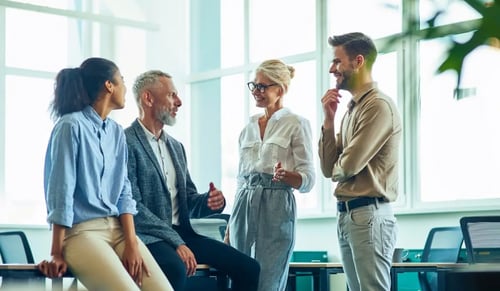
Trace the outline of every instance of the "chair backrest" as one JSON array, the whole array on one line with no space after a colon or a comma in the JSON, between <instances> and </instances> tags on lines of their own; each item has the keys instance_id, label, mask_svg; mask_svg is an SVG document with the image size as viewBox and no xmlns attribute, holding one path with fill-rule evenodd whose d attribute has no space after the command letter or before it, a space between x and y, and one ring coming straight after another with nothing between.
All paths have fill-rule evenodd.
<instances>
[{"instance_id":1,"label":"chair backrest","mask_svg":"<svg viewBox=\"0 0 500 291\"><path fill-rule=\"evenodd\" d=\"M421 262L444 262L453 263L457 262L461 247L463 243L463 238L461 228L457 226L458 227L440 227L432 228L429 232L425 244L421 258ZM419 280L423 291L432 291L437 290L437 274L433 272L418 273Z\"/></svg>"},{"instance_id":2,"label":"chair backrest","mask_svg":"<svg viewBox=\"0 0 500 291\"><path fill-rule=\"evenodd\" d=\"M223 241L224 237L225 230L229 219L229 214L213 214L202 218L191 218L190 222L194 230L198 233L216 240Z\"/></svg>"},{"instance_id":3,"label":"chair backrest","mask_svg":"<svg viewBox=\"0 0 500 291\"><path fill-rule=\"evenodd\" d=\"M0 232L0 261L3 263L14 263L23 264L27 263L31 264L35 263L32 252L30 247L29 242L24 232L20 231L11 231L7 232Z\"/></svg>"},{"instance_id":4,"label":"chair backrest","mask_svg":"<svg viewBox=\"0 0 500 291\"><path fill-rule=\"evenodd\" d=\"M463 217L460 219L460 223L464 238L464 240L467 252L467 259L469 263L500 263L500 216L473 216L471 217Z\"/></svg>"}]
</instances>

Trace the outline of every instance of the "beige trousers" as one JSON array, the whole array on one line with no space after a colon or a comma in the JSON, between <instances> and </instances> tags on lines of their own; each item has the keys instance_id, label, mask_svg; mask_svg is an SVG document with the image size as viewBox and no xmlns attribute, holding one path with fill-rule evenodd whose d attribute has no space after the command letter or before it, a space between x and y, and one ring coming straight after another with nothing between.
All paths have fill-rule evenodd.
<instances>
[{"instance_id":1,"label":"beige trousers","mask_svg":"<svg viewBox=\"0 0 500 291\"><path fill-rule=\"evenodd\" d=\"M124 267L121 260L125 246L124 238L120 222L117 217L108 217L93 219L82 223L76 224L70 229L66 230L66 236L64 242L64 257L70 269L77 278L88 290L95 291L149 290L154 291L162 290L169 291L173 290L168 280L142 241L138 237L139 249L143 260L152 275L148 277L145 273L143 277L142 286L137 285Z\"/></svg>"}]
</instances>

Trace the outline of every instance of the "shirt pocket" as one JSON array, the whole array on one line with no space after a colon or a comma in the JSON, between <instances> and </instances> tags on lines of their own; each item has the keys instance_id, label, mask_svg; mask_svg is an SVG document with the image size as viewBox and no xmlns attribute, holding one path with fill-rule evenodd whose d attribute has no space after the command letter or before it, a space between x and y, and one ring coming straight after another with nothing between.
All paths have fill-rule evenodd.
<instances>
[{"instance_id":1,"label":"shirt pocket","mask_svg":"<svg viewBox=\"0 0 500 291\"><path fill-rule=\"evenodd\" d=\"M271 137L265 141L264 146L264 150L267 160L274 165L278 161L282 162L282 166L286 168L286 160L288 149L290 146L290 140L286 138L280 137Z\"/></svg>"},{"instance_id":2,"label":"shirt pocket","mask_svg":"<svg viewBox=\"0 0 500 291\"><path fill-rule=\"evenodd\" d=\"M245 161L254 161L258 159L260 142L258 141L246 141L241 143L240 150L240 155L242 160Z\"/></svg>"}]
</instances>

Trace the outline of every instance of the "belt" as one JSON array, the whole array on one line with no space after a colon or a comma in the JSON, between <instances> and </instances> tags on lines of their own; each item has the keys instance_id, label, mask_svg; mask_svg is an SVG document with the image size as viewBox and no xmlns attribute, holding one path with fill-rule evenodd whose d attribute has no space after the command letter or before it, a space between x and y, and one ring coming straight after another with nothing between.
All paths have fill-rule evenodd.
<instances>
[{"instance_id":1,"label":"belt","mask_svg":"<svg viewBox=\"0 0 500 291\"><path fill-rule=\"evenodd\" d=\"M381 203L385 202L384 198L380 197L377 198L373 197L359 197L361 198L356 198L346 201L338 201L337 204L337 210L340 212L345 212L361 207L373 204Z\"/></svg>"}]
</instances>

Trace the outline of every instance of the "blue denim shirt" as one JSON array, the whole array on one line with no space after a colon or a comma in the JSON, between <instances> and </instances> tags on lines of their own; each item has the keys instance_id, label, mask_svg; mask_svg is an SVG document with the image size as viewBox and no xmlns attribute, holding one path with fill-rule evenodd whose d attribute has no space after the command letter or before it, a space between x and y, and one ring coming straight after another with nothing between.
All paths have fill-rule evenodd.
<instances>
[{"instance_id":1,"label":"blue denim shirt","mask_svg":"<svg viewBox=\"0 0 500 291\"><path fill-rule=\"evenodd\" d=\"M55 125L50 138L45 159L44 186L48 214L47 222L70 227L74 224L100 217L117 216L124 213L137 214L136 203L132 198L130 182L127 173L127 161L128 153L124 133L122 127L114 121L108 118L103 121L93 108L89 106L81 111L68 114L61 117Z\"/></svg>"}]
</instances>

